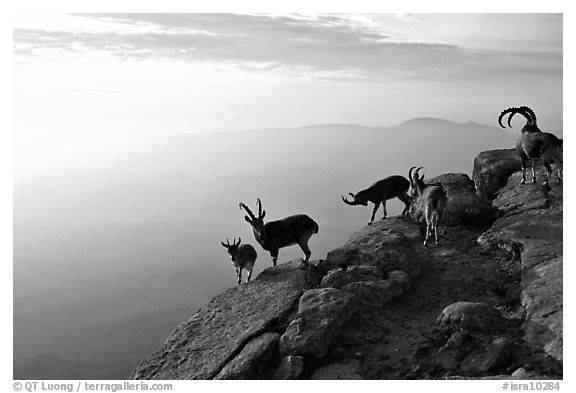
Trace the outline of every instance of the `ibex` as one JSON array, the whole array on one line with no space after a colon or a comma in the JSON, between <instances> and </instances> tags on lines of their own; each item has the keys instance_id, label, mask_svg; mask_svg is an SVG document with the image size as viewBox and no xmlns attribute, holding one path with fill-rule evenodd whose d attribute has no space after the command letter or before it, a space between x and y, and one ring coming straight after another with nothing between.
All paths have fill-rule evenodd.
<instances>
[{"instance_id":1,"label":"ibex","mask_svg":"<svg viewBox=\"0 0 576 393\"><path fill-rule=\"evenodd\" d=\"M241 281L242 270L244 269L248 271L248 276L245 283L249 282L251 277L253 268L257 257L257 253L253 246L246 244L240 246L241 240L239 237L237 244L235 238L232 245L230 245L228 238L226 244L223 242L220 243L228 250L228 254L230 255L233 267L235 268L237 280L237 284L240 285Z\"/></svg>"},{"instance_id":2,"label":"ibex","mask_svg":"<svg viewBox=\"0 0 576 393\"><path fill-rule=\"evenodd\" d=\"M412 177L412 172L416 167L412 167L409 171L410 184L412 188L412 193L414 200L410 208L410 216L418 222L418 212L422 208L426 222L426 233L423 245L426 246L430 236L434 230L435 244L438 245L438 226L442 219L446 205L446 194L441 184L424 184L424 175L419 176L419 172L423 167L417 168Z\"/></svg>"},{"instance_id":3,"label":"ibex","mask_svg":"<svg viewBox=\"0 0 576 393\"><path fill-rule=\"evenodd\" d=\"M383 219L387 218L386 201L396 197L402 201L405 205L402 215L407 213L412 199L408 195L408 190L410 186L410 182L402 176L398 175L394 175L378 181L366 189L362 190L355 194L349 193L353 200L352 202L342 196L343 202L351 206L362 205L367 206L369 201L375 205L368 225L372 224L376 213L381 203L383 207Z\"/></svg>"},{"instance_id":4,"label":"ibex","mask_svg":"<svg viewBox=\"0 0 576 393\"><path fill-rule=\"evenodd\" d=\"M305 255L305 263L307 263L311 255L311 252L308 246L308 242L311 236L319 231L319 227L317 223L307 215L303 214L294 215L278 220L269 222L265 224L264 219L266 212L262 210L262 205L259 197L257 201L258 211L258 216L257 218L243 202L239 204L240 208L245 210L248 215L244 219L252 226L254 237L264 250L269 251L272 258L273 266L277 265L279 249L296 244L300 246Z\"/></svg>"},{"instance_id":5,"label":"ibex","mask_svg":"<svg viewBox=\"0 0 576 393\"><path fill-rule=\"evenodd\" d=\"M551 163L555 164L557 171L557 182L561 184L562 169L563 165L562 144L562 140L550 133L543 132L538 128L536 116L533 110L526 106L512 107L505 110L499 115L498 122L501 127L506 128L502 124L501 120L508 113L508 126L511 127L511 120L516 113L523 115L527 121L521 131L521 135L516 144L516 150L521 160L522 172L522 179L520 184L525 184L526 180L526 164L529 159L532 164L532 183L536 183L536 173L535 168L537 159L541 159L544 166L547 172L547 176L544 182L544 186L548 186L548 180L552 173Z\"/></svg>"}]
</instances>

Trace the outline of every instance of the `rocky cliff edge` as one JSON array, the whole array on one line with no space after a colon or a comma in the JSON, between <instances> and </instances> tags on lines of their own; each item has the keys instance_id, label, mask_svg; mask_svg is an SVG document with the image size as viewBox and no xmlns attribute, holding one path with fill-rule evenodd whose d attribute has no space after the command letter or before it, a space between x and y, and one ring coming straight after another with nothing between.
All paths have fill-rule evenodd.
<instances>
[{"instance_id":1,"label":"rocky cliff edge","mask_svg":"<svg viewBox=\"0 0 576 393\"><path fill-rule=\"evenodd\" d=\"M447 191L449 209L441 234L440 246L422 247L423 226L405 217L393 217L365 227L352 235L345 245L329 253L324 260L313 261L309 270L299 259L266 269L252 282L231 288L215 297L175 330L159 350L142 361L131 377L135 379L327 379L562 378L562 186L554 185L550 191L531 184L520 187L519 163L512 150L482 152L475 160L473 180L464 174L445 174L429 181L442 183Z\"/></svg>"}]
</instances>

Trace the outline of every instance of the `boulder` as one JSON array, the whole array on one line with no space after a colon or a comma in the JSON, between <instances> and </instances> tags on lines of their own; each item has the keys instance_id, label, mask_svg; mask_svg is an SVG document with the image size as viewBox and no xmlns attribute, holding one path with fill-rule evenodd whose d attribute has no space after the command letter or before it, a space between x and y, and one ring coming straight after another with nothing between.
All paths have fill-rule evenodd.
<instances>
[{"instance_id":1,"label":"boulder","mask_svg":"<svg viewBox=\"0 0 576 393\"><path fill-rule=\"evenodd\" d=\"M273 379L278 380L294 380L299 379L303 371L304 363L303 357L289 355L282 358L280 364L273 375Z\"/></svg>"},{"instance_id":2,"label":"boulder","mask_svg":"<svg viewBox=\"0 0 576 393\"><path fill-rule=\"evenodd\" d=\"M345 272L342 268L335 269L329 272L323 278L320 284L320 287L330 287L339 289L348 284L359 281L373 281L382 279L382 270L376 266L371 266L357 265L349 267Z\"/></svg>"},{"instance_id":3,"label":"boulder","mask_svg":"<svg viewBox=\"0 0 576 393\"><path fill-rule=\"evenodd\" d=\"M348 249L348 255L355 255L355 265L365 265L378 267L384 272L400 269L406 271L410 277L417 277L421 271L421 264L427 256L420 246L421 236L418 226L406 216L378 221L354 233L343 248Z\"/></svg>"},{"instance_id":4,"label":"boulder","mask_svg":"<svg viewBox=\"0 0 576 393\"><path fill-rule=\"evenodd\" d=\"M326 274L335 269L342 268L346 269L348 266L361 264L361 261L358 249L345 247L340 247L329 252L325 260L311 261L309 262L316 271L322 274Z\"/></svg>"},{"instance_id":5,"label":"boulder","mask_svg":"<svg viewBox=\"0 0 576 393\"><path fill-rule=\"evenodd\" d=\"M482 198L490 201L494 199L499 189L503 187L507 183L509 176L521 169L521 163L516 153L515 149L504 149L502 150L494 150L482 152L474 160L473 177L478 193Z\"/></svg>"},{"instance_id":6,"label":"boulder","mask_svg":"<svg viewBox=\"0 0 576 393\"><path fill-rule=\"evenodd\" d=\"M367 280L372 280L374 276L378 279L383 279L383 273L382 269L378 266L356 265L348 268L346 272L350 273L352 276L360 278L358 281L362 281L362 277L367 277Z\"/></svg>"},{"instance_id":7,"label":"boulder","mask_svg":"<svg viewBox=\"0 0 576 393\"><path fill-rule=\"evenodd\" d=\"M546 209L549 203L549 193L543 189L541 185L537 184L528 183L524 185L519 185L522 177L521 172L516 172L509 177L509 182L500 189L492 204L502 215L508 215L517 214L526 211L537 209Z\"/></svg>"},{"instance_id":8,"label":"boulder","mask_svg":"<svg viewBox=\"0 0 576 393\"><path fill-rule=\"evenodd\" d=\"M506 319L493 307L483 303L463 302L458 302L450 305L445 308L438 317L437 322L442 325L454 329L458 329L473 330L488 333L497 332L503 330L506 325Z\"/></svg>"},{"instance_id":9,"label":"boulder","mask_svg":"<svg viewBox=\"0 0 576 393\"><path fill-rule=\"evenodd\" d=\"M344 361L321 367L315 370L309 379L314 380L359 380L363 379L360 373L360 361L354 359Z\"/></svg>"},{"instance_id":10,"label":"boulder","mask_svg":"<svg viewBox=\"0 0 576 393\"><path fill-rule=\"evenodd\" d=\"M339 289L348 284L356 281L354 277L349 273L345 271L340 268L337 268L327 273L323 278L320 284L320 287L325 288L329 287Z\"/></svg>"},{"instance_id":11,"label":"boulder","mask_svg":"<svg viewBox=\"0 0 576 393\"><path fill-rule=\"evenodd\" d=\"M531 380L537 380L558 379L556 378L552 378L548 376L540 374L536 372L532 371L528 371L524 368L522 367L515 370L511 375L512 378L509 379Z\"/></svg>"},{"instance_id":12,"label":"boulder","mask_svg":"<svg viewBox=\"0 0 576 393\"><path fill-rule=\"evenodd\" d=\"M444 346L439 349L436 359L436 363L444 369L451 371L459 369L460 364L462 360L467 355L478 347L478 344L472 335L466 331L455 331L449 338Z\"/></svg>"},{"instance_id":13,"label":"boulder","mask_svg":"<svg viewBox=\"0 0 576 393\"><path fill-rule=\"evenodd\" d=\"M270 362L277 347L278 340L280 336L276 333L269 332L261 335L249 341L237 356L232 359L218 374L214 379L263 379L267 377Z\"/></svg>"},{"instance_id":14,"label":"boulder","mask_svg":"<svg viewBox=\"0 0 576 393\"><path fill-rule=\"evenodd\" d=\"M289 355L310 356L321 359L326 353L330 345L340 332L340 328L353 314L357 309L357 304L353 296L340 290L332 288L322 288L307 290L301 297L296 318L291 321L284 334L280 337L279 350L282 355Z\"/></svg>"},{"instance_id":15,"label":"boulder","mask_svg":"<svg viewBox=\"0 0 576 393\"><path fill-rule=\"evenodd\" d=\"M388 279L392 280L399 284L404 290L408 290L411 286L411 282L410 277L404 270L399 269L397 270L393 270L388 272Z\"/></svg>"},{"instance_id":16,"label":"boulder","mask_svg":"<svg viewBox=\"0 0 576 393\"><path fill-rule=\"evenodd\" d=\"M403 290L402 286L395 281L390 279L386 280L366 281L352 283L345 286L341 289L344 291L354 295L361 303L368 306L381 307L394 298L402 294Z\"/></svg>"},{"instance_id":17,"label":"boulder","mask_svg":"<svg viewBox=\"0 0 576 393\"><path fill-rule=\"evenodd\" d=\"M493 372L499 369L505 370L511 363L512 359L512 351L513 347L512 343L509 339L502 337L497 337L486 348L469 353L461 362L460 369L465 373L474 375L483 374L489 372Z\"/></svg>"},{"instance_id":18,"label":"boulder","mask_svg":"<svg viewBox=\"0 0 576 393\"><path fill-rule=\"evenodd\" d=\"M289 263L267 269L253 281L229 289L214 297L194 314L190 320L179 325L166 341L161 349L141 362L134 372L132 378L137 379L213 379L232 360L240 353L251 340L265 332L267 328L287 319L303 291L306 278L306 271L302 270L297 260Z\"/></svg>"},{"instance_id":19,"label":"boulder","mask_svg":"<svg viewBox=\"0 0 576 393\"><path fill-rule=\"evenodd\" d=\"M476 193L474 181L465 174L459 173L450 173L438 176L425 181L428 184L441 184L446 194L447 200L446 209L442 218L442 224L449 226L463 225L476 226L485 226L491 223L495 219L494 215L495 211L493 207L478 195ZM416 204L417 209L414 215L418 221L425 222L424 209L422 204Z\"/></svg>"}]
</instances>

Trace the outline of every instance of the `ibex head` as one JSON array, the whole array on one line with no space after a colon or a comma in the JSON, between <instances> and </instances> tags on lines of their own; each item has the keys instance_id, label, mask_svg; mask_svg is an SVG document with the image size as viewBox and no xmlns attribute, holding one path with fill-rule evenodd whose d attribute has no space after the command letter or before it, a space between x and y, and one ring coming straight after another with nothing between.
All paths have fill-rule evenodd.
<instances>
[{"instance_id":1,"label":"ibex head","mask_svg":"<svg viewBox=\"0 0 576 393\"><path fill-rule=\"evenodd\" d=\"M344 203L351 206L361 205L366 206L368 205L368 201L366 197L364 196L362 192L360 192L356 194L350 193L348 194L354 199L351 201L349 200L343 197L344 196L341 197Z\"/></svg>"},{"instance_id":2,"label":"ibex head","mask_svg":"<svg viewBox=\"0 0 576 393\"><path fill-rule=\"evenodd\" d=\"M264 239L265 235L264 222L264 218L266 213L264 209L263 211L260 199L258 197L257 201L258 211L258 217L255 216L251 211L244 203L240 203L239 206L241 210L244 209L248 215L244 218L252 227L257 240Z\"/></svg>"},{"instance_id":3,"label":"ibex head","mask_svg":"<svg viewBox=\"0 0 576 393\"><path fill-rule=\"evenodd\" d=\"M227 248L228 252L231 257L231 258L234 263L237 253L238 253L238 249L241 242L241 238L239 238L237 244L235 239L235 237L232 245L230 244L228 239L226 239L227 241L226 243L222 242L221 243L223 247Z\"/></svg>"},{"instance_id":4,"label":"ibex head","mask_svg":"<svg viewBox=\"0 0 576 393\"><path fill-rule=\"evenodd\" d=\"M411 167L409 171L409 178L411 189L411 197L414 199L418 197L421 193L421 191L424 186L424 175L420 176L419 171L424 167ZM414 175L411 173L415 169Z\"/></svg>"}]
</instances>

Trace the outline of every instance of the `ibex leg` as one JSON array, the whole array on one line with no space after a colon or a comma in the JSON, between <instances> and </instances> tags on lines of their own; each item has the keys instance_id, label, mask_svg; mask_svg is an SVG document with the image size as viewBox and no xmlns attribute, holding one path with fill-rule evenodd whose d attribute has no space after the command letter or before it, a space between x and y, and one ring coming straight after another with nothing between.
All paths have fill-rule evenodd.
<instances>
[{"instance_id":1,"label":"ibex leg","mask_svg":"<svg viewBox=\"0 0 576 393\"><path fill-rule=\"evenodd\" d=\"M382 201L383 213L383 218L381 219L385 219L387 217L386 204L386 200L384 200Z\"/></svg>"},{"instance_id":2,"label":"ibex leg","mask_svg":"<svg viewBox=\"0 0 576 393\"><path fill-rule=\"evenodd\" d=\"M526 180L526 160L525 158L521 156L522 177L522 179L520 184L522 185L525 184Z\"/></svg>"},{"instance_id":3,"label":"ibex leg","mask_svg":"<svg viewBox=\"0 0 576 393\"><path fill-rule=\"evenodd\" d=\"M397 196L405 205L405 207L402 213L402 215L404 215L408 213L411 201L409 196L407 194L401 193Z\"/></svg>"},{"instance_id":4,"label":"ibex leg","mask_svg":"<svg viewBox=\"0 0 576 393\"><path fill-rule=\"evenodd\" d=\"M382 202L376 202L375 204L374 202L374 207L370 221L368 224L369 225L373 223L376 212L380 206L380 203Z\"/></svg>"},{"instance_id":5,"label":"ibex leg","mask_svg":"<svg viewBox=\"0 0 576 393\"><path fill-rule=\"evenodd\" d=\"M543 164L546 169L546 178L544 182L544 184L548 185L548 181L553 172L551 166L549 162L545 161Z\"/></svg>"},{"instance_id":6,"label":"ibex leg","mask_svg":"<svg viewBox=\"0 0 576 393\"><path fill-rule=\"evenodd\" d=\"M240 269L242 268L238 269L237 280L237 285L240 285L241 283L242 269Z\"/></svg>"},{"instance_id":7,"label":"ibex leg","mask_svg":"<svg viewBox=\"0 0 576 393\"><path fill-rule=\"evenodd\" d=\"M425 239L423 245L426 246L427 244L427 242L431 234L431 225L427 223L426 226L426 234Z\"/></svg>"},{"instance_id":8,"label":"ibex leg","mask_svg":"<svg viewBox=\"0 0 576 393\"><path fill-rule=\"evenodd\" d=\"M305 255L305 260L303 260L307 263L311 255L311 251L308 246L307 241L307 240L305 241L301 241L298 243Z\"/></svg>"},{"instance_id":9,"label":"ibex leg","mask_svg":"<svg viewBox=\"0 0 576 393\"><path fill-rule=\"evenodd\" d=\"M273 266L275 267L277 264L277 262L279 250L274 250L270 252L272 258Z\"/></svg>"},{"instance_id":10,"label":"ibex leg","mask_svg":"<svg viewBox=\"0 0 576 393\"><path fill-rule=\"evenodd\" d=\"M248 276L246 280L246 284L247 283L250 281L252 273L252 269L251 269L249 270L248 271Z\"/></svg>"},{"instance_id":11,"label":"ibex leg","mask_svg":"<svg viewBox=\"0 0 576 393\"><path fill-rule=\"evenodd\" d=\"M536 161L534 158L532 161L532 183L536 183Z\"/></svg>"}]
</instances>

